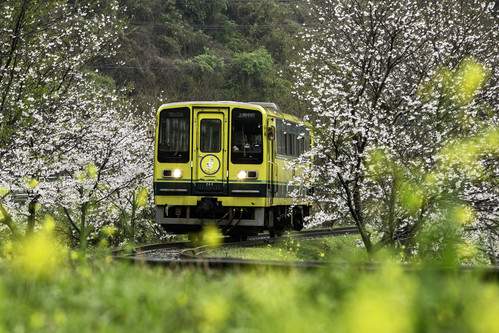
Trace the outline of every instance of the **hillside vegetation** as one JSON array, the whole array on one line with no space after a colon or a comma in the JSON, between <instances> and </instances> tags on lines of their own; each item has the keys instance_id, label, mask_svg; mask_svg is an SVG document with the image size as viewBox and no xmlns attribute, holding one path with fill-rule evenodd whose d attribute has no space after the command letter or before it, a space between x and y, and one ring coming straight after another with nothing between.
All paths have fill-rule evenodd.
<instances>
[{"instance_id":1,"label":"hillside vegetation","mask_svg":"<svg viewBox=\"0 0 499 333\"><path fill-rule=\"evenodd\" d=\"M289 65L297 59L297 49L302 48L302 42L296 36L304 24L309 24L311 19L307 17L297 2L268 0L248 1L225 0L219 1L189 0L184 1L170 0L166 1L152 0L145 1L123 0L121 4L127 8L123 13L129 27L120 37L121 48L113 61L103 61L96 67L104 74L113 78L118 86L132 87L132 95L144 109L149 104L156 106L163 101L204 100L272 101L293 114L303 112L297 100L292 97L291 90L294 78Z\"/></svg>"}]
</instances>

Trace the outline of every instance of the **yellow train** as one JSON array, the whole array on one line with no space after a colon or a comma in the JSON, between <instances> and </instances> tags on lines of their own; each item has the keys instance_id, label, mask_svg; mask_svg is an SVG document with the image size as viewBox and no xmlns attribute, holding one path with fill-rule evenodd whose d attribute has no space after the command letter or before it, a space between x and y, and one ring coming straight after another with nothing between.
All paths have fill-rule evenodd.
<instances>
[{"instance_id":1,"label":"yellow train","mask_svg":"<svg viewBox=\"0 0 499 333\"><path fill-rule=\"evenodd\" d=\"M290 182L302 172L300 168L286 169L286 161L294 159L311 145L309 131L298 118L282 113L276 105L271 103L205 102L172 103L163 105L157 111L154 174L154 190L156 210L156 221L166 230L173 233L196 233L208 224L217 224L224 233L240 239L248 235L268 230L273 235L279 235L287 228L302 229L304 217L309 216L310 206L306 201L294 202L289 193L296 191L304 195L308 189L303 183L291 185Z\"/></svg>"}]
</instances>

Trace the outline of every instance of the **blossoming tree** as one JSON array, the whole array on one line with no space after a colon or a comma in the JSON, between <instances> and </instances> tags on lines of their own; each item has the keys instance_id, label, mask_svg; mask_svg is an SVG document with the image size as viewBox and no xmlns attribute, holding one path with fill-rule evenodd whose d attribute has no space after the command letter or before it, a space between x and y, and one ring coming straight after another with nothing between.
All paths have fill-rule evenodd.
<instances>
[{"instance_id":1,"label":"blossoming tree","mask_svg":"<svg viewBox=\"0 0 499 333\"><path fill-rule=\"evenodd\" d=\"M319 22L316 28L307 30L301 36L311 47L301 51L302 62L295 65L299 78L295 90L299 97L310 105L313 112L307 119L313 124L314 147L307 155L317 157L308 172L317 190L313 198L323 209L314 221L344 219L353 220L358 227L365 247L371 255L386 245L401 246L412 241L418 232L429 225L428 220L443 208L443 201L473 199L457 195L462 186L457 183L457 174L446 173L445 185L432 192L427 177L437 170L444 146L481 132L485 127L497 125L499 78L498 21L494 15L492 3L477 0L455 1L430 1L306 0L312 16ZM474 184L480 187L479 192L497 205L497 192L482 178ZM497 157L489 156L489 164L497 177Z\"/></svg>"},{"instance_id":2,"label":"blossoming tree","mask_svg":"<svg viewBox=\"0 0 499 333\"><path fill-rule=\"evenodd\" d=\"M113 56L117 49L117 38L124 24L117 16L120 9L116 0L103 3L97 1L77 2L73 4L61 0L39 1L27 0L9 1L0 4L2 27L0 36L0 222L16 236L21 236L21 230L33 231L42 213L55 214L60 227L74 242L85 246L88 240L105 226L119 229L118 220L132 210L142 209L134 199L148 180L146 171L151 168L151 144L146 138L144 117L136 115L132 107L111 84L93 72L90 64L98 58Z\"/></svg>"}]
</instances>

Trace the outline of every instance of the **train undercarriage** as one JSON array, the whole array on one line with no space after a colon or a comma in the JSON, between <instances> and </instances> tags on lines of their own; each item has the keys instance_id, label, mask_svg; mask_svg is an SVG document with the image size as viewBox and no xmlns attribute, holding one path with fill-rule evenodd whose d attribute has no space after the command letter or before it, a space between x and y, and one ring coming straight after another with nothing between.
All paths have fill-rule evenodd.
<instances>
[{"instance_id":1,"label":"train undercarriage","mask_svg":"<svg viewBox=\"0 0 499 333\"><path fill-rule=\"evenodd\" d=\"M284 230L301 230L303 226L304 217L309 215L309 206L300 206L244 207L226 207L219 201L214 198L204 198L198 202L196 206L156 206L156 220L165 230L176 234L193 233L199 232L207 225L217 225L223 234L238 238L242 238L268 230L271 236L280 236Z\"/></svg>"}]
</instances>

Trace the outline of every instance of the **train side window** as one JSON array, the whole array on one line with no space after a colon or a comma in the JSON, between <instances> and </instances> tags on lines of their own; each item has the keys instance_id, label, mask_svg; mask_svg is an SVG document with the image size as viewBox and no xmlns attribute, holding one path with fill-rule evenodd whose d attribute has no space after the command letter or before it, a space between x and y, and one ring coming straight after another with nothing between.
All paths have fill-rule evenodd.
<instances>
[{"instance_id":1,"label":"train side window","mask_svg":"<svg viewBox=\"0 0 499 333\"><path fill-rule=\"evenodd\" d=\"M302 154L310 148L310 137L308 131L304 125L292 122L287 122L283 119L277 118L276 120L277 138L276 140L277 154L291 157L296 157Z\"/></svg>"},{"instance_id":2,"label":"train side window","mask_svg":"<svg viewBox=\"0 0 499 333\"><path fill-rule=\"evenodd\" d=\"M293 156L293 141L294 141L293 137L294 135L288 133L287 135L286 133L286 155L291 156Z\"/></svg>"},{"instance_id":3,"label":"train side window","mask_svg":"<svg viewBox=\"0 0 499 333\"><path fill-rule=\"evenodd\" d=\"M282 131L280 130L278 130L277 135L276 146L277 144L277 154L283 154L283 152L284 138L283 140L284 135Z\"/></svg>"},{"instance_id":4,"label":"train side window","mask_svg":"<svg viewBox=\"0 0 499 333\"><path fill-rule=\"evenodd\" d=\"M220 119L202 119L200 125L200 148L201 152L208 153L215 153L220 152L221 148L221 128L222 124Z\"/></svg>"},{"instance_id":5,"label":"train side window","mask_svg":"<svg viewBox=\"0 0 499 333\"><path fill-rule=\"evenodd\" d=\"M185 163L189 161L190 123L190 108L177 108L175 109L165 109L161 111L159 119L159 130L157 142L157 156L158 162L165 163Z\"/></svg>"},{"instance_id":6,"label":"train side window","mask_svg":"<svg viewBox=\"0 0 499 333\"><path fill-rule=\"evenodd\" d=\"M298 156L299 154L299 146L298 139L297 135L293 134L293 156Z\"/></svg>"},{"instance_id":7,"label":"train side window","mask_svg":"<svg viewBox=\"0 0 499 333\"><path fill-rule=\"evenodd\" d=\"M305 139L304 137L300 137L298 143L299 141L299 155L303 154L305 151Z\"/></svg>"}]
</instances>

